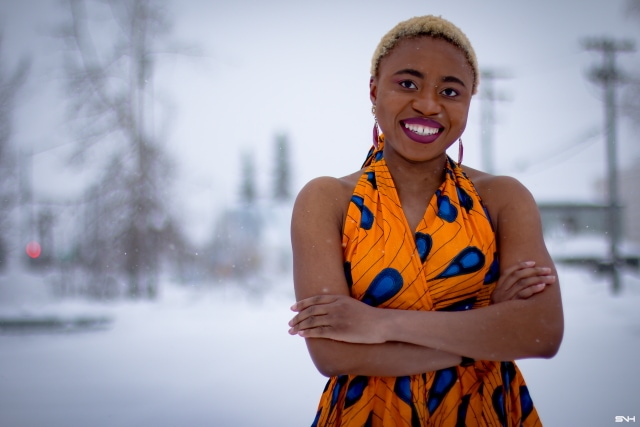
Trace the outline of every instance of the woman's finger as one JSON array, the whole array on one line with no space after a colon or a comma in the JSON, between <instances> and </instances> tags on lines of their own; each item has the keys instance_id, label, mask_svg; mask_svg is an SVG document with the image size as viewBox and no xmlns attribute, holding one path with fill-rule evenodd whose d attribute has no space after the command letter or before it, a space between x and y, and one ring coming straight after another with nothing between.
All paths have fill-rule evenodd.
<instances>
[{"instance_id":1,"label":"woman's finger","mask_svg":"<svg viewBox=\"0 0 640 427\"><path fill-rule=\"evenodd\" d=\"M330 333L331 328L326 326L321 326L315 328L307 329L299 331L297 334L298 335L305 338L321 338L338 339L332 336Z\"/></svg>"},{"instance_id":2,"label":"woman's finger","mask_svg":"<svg viewBox=\"0 0 640 427\"><path fill-rule=\"evenodd\" d=\"M521 299L526 299L537 293L542 292L549 285L554 284L557 276L548 275L546 276L538 276L525 279L519 281L513 288L515 291L514 298Z\"/></svg>"},{"instance_id":3,"label":"woman's finger","mask_svg":"<svg viewBox=\"0 0 640 427\"><path fill-rule=\"evenodd\" d=\"M552 284L556 277L549 274L553 271L547 267L533 267L534 262L522 262L504 271L491 298L493 303L497 303L514 299L523 299L527 295L532 295L537 292L527 291L521 294L522 290L532 285L536 285L541 283ZM540 291L545 289L536 289Z\"/></svg>"},{"instance_id":4,"label":"woman's finger","mask_svg":"<svg viewBox=\"0 0 640 427\"><path fill-rule=\"evenodd\" d=\"M289 326L295 326L299 324L309 318L314 317L325 316L328 312L326 304L321 305L314 305L307 307L296 314L289 322Z\"/></svg>"},{"instance_id":5,"label":"woman's finger","mask_svg":"<svg viewBox=\"0 0 640 427\"><path fill-rule=\"evenodd\" d=\"M533 261L524 261L519 263L518 263L504 270L501 275L504 277L506 277L510 275L519 270L521 270L531 268L535 266L535 262Z\"/></svg>"},{"instance_id":6,"label":"woman's finger","mask_svg":"<svg viewBox=\"0 0 640 427\"><path fill-rule=\"evenodd\" d=\"M296 323L290 328L289 333L291 334L295 334L301 331L318 327L327 326L324 321L325 316L310 316Z\"/></svg>"},{"instance_id":7,"label":"woman's finger","mask_svg":"<svg viewBox=\"0 0 640 427\"><path fill-rule=\"evenodd\" d=\"M333 295L317 295L298 301L291 306L291 310L299 312L311 306L317 305L328 304L336 301L339 296Z\"/></svg>"},{"instance_id":8,"label":"woman's finger","mask_svg":"<svg viewBox=\"0 0 640 427\"><path fill-rule=\"evenodd\" d=\"M520 299L527 299L536 294L541 292L545 289L546 289L547 284L545 283L538 283L533 285L532 285L520 290L517 294L517 298Z\"/></svg>"}]
</instances>

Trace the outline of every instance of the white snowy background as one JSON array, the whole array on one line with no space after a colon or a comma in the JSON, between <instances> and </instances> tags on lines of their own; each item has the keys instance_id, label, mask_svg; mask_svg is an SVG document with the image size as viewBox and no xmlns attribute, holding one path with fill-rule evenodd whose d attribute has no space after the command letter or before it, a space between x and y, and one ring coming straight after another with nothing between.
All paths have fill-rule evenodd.
<instances>
[{"instance_id":1,"label":"white snowy background","mask_svg":"<svg viewBox=\"0 0 640 427\"><path fill-rule=\"evenodd\" d=\"M79 332L37 333L14 335L0 334L0 425L4 427L41 427L92 426L96 427L245 426L294 427L311 425L326 380L314 369L302 338L289 336L286 323L292 315L289 308L293 301L290 278L284 277L271 281L269 292L261 296L244 293L231 283L217 289L165 287L159 302L118 303L110 306L73 302L52 305L37 299L39 279L21 275L12 277L34 291L31 303L22 306L23 314L31 312L72 315L99 314L113 318L113 324L104 330ZM614 426L616 416L640 416L640 278L625 274L623 292L615 297L609 292L607 281L584 271L560 268L566 327L564 342L555 358L548 360L529 359L519 362L545 426ZM4 307L0 315L12 311Z\"/></svg>"},{"instance_id":2,"label":"white snowy background","mask_svg":"<svg viewBox=\"0 0 640 427\"><path fill-rule=\"evenodd\" d=\"M368 89L368 60L381 34L401 19L425 13L441 14L464 29L474 43L482 65L512 71L512 78L498 83L511 100L498 104L495 154L500 173L514 174L529 187L538 200L602 201L593 184L604 175L602 136L589 137L602 126L602 106L598 89L584 77L587 69L601 59L579 46L582 37L606 35L638 39L639 24L624 17L624 0L457 1L341 1L312 2L239 0L234 2L188 0L171 3L177 38L202 47L203 59L172 59L159 76L173 105L167 144L179 164L179 205L194 240L206 238L217 211L237 200L239 154L249 148L260 160L258 171L267 183L273 135L284 130L291 137L296 190L315 175L345 175L357 168L369 144L371 122ZM53 301L41 278L13 270L0 275L0 316L105 316L113 321L101 330L0 334L0 427L125 426L309 426L326 380L313 367L302 339L286 334L293 296L290 276L259 278L252 284L265 292L248 294L233 282L212 286L179 287L165 282L157 302L92 303L80 300ZM585 270L559 267L566 322L565 338L559 354L552 359L519 361L545 426L615 426L615 416L640 416L640 278L635 274L624 274L622 293L612 296L605 279ZM61 197L78 192L81 181L66 169L62 160L69 135L57 103L59 76L54 70L60 48L50 37L51 28L65 15L60 2L53 0L0 0L0 22L3 26L3 51L10 65L30 54L34 65L17 112L13 138L20 147L33 149L35 196ZM467 164L480 167L478 103L474 101L465 138ZM619 151L622 167L638 160L637 128L621 123ZM621 66L638 70L638 54L621 58ZM279 235L288 240L286 227Z\"/></svg>"}]
</instances>

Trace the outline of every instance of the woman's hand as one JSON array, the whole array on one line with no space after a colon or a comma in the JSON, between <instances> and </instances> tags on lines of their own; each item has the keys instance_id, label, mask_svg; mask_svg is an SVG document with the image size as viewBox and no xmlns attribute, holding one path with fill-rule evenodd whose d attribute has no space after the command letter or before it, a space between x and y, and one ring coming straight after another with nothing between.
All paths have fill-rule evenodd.
<instances>
[{"instance_id":1,"label":"woman's hand","mask_svg":"<svg viewBox=\"0 0 640 427\"><path fill-rule=\"evenodd\" d=\"M291 335L299 335L306 338L324 338L352 343L371 344L387 342L383 335L383 328L377 327L385 310L373 307L349 296L343 295L318 295L299 301L290 308L297 313L289 323Z\"/></svg>"},{"instance_id":2,"label":"woman's hand","mask_svg":"<svg viewBox=\"0 0 640 427\"><path fill-rule=\"evenodd\" d=\"M528 261L519 263L509 268L502 273L497 285L491 297L492 304L519 299L527 299L536 294L543 291L547 285L554 284L557 276L551 275L552 269L545 267L536 267L534 261Z\"/></svg>"}]
</instances>

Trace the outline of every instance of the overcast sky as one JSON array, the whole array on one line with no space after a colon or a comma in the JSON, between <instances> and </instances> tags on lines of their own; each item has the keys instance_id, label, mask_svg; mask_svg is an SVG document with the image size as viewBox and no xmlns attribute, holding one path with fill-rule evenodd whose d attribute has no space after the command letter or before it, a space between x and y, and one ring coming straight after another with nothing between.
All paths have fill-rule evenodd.
<instances>
[{"instance_id":1,"label":"overcast sky","mask_svg":"<svg viewBox=\"0 0 640 427\"><path fill-rule=\"evenodd\" d=\"M180 209L195 234L209 223L219 207L236 202L241 153L254 153L261 194L269 195L273 167L275 134L283 132L290 136L295 191L316 175L342 176L358 169L370 145L372 121L368 91L370 57L381 36L400 20L423 14L439 14L455 23L468 35L476 50L481 68L501 70L511 78L496 81L496 88L507 100L498 103L494 155L497 173L514 175L528 186L538 200L599 201L593 182L604 175L604 138L594 133L602 129L603 117L600 90L585 78L586 69L602 60L597 54L584 51L580 43L583 38L604 36L640 40L640 16L634 20L625 16L626 0L546 0L356 1L330 0L321 2L237 0L233 1L175 0L168 3L175 41L198 47L201 57L168 57L160 62L155 86L156 98L171 111L162 119L167 146L178 164L177 187L181 193ZM33 67L15 116L14 143L41 153L34 156L34 177L37 194L54 195L77 192L81 185L63 162L69 134L61 109L60 72L60 43L50 37L51 29L66 18L66 11L59 0L0 0L0 24L3 28L2 58L13 65L23 56L32 57ZM481 168L479 99L474 100L465 136L465 164ZM620 123L618 155L622 165L639 158L638 130L625 121ZM640 53L621 55L619 63L626 70L640 69Z\"/></svg>"}]
</instances>

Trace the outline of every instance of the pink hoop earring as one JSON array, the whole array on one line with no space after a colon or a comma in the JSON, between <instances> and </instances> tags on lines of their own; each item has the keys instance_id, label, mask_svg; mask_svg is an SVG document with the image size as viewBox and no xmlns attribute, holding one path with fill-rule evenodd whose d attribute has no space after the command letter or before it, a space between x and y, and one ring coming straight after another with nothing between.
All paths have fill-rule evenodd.
<instances>
[{"instance_id":1,"label":"pink hoop earring","mask_svg":"<svg viewBox=\"0 0 640 427\"><path fill-rule=\"evenodd\" d=\"M463 158L463 151L464 153L463 143L461 138L459 138L459 142L458 159L458 166L460 166L462 162Z\"/></svg>"},{"instance_id":2,"label":"pink hoop earring","mask_svg":"<svg viewBox=\"0 0 640 427\"><path fill-rule=\"evenodd\" d=\"M372 105L372 107L371 111L374 117L373 136L373 144L376 149L378 148L379 134L379 128L376 116L375 115L376 109L375 105Z\"/></svg>"}]
</instances>

